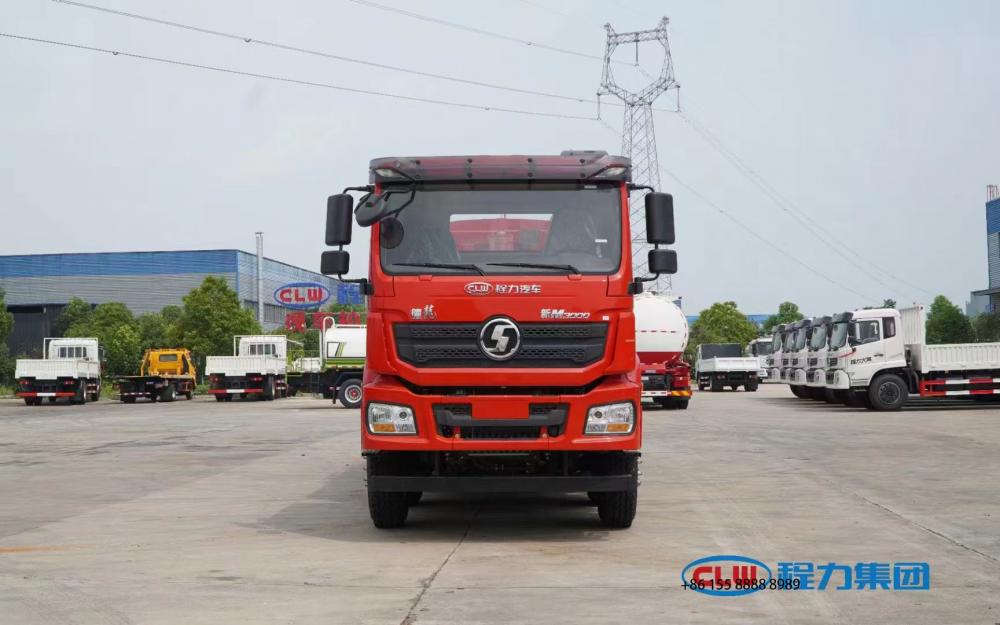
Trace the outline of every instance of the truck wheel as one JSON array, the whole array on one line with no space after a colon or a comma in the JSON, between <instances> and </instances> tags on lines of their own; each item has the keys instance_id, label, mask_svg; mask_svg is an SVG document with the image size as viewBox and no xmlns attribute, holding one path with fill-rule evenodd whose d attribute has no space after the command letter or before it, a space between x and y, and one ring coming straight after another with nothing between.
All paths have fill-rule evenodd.
<instances>
[{"instance_id":1,"label":"truck wheel","mask_svg":"<svg viewBox=\"0 0 1000 625\"><path fill-rule=\"evenodd\" d=\"M867 397L870 401L872 409L882 411L896 411L902 408L907 399L908 391L905 381L896 374L884 374L876 377L869 387Z\"/></svg>"},{"instance_id":2,"label":"truck wheel","mask_svg":"<svg viewBox=\"0 0 1000 625\"><path fill-rule=\"evenodd\" d=\"M167 384L163 389L160 394L159 400L162 402L173 402L176 398L176 387L172 384Z\"/></svg>"},{"instance_id":3,"label":"truck wheel","mask_svg":"<svg viewBox=\"0 0 1000 625\"><path fill-rule=\"evenodd\" d=\"M81 381L81 383L77 388L75 396L71 398L70 403L76 405L82 405L86 403L88 394L86 390L86 383Z\"/></svg>"},{"instance_id":4,"label":"truck wheel","mask_svg":"<svg viewBox=\"0 0 1000 625\"><path fill-rule=\"evenodd\" d=\"M753 382L749 382L749 383L745 385L745 390L748 392L757 392L759 383L755 381Z\"/></svg>"},{"instance_id":5,"label":"truck wheel","mask_svg":"<svg viewBox=\"0 0 1000 625\"><path fill-rule=\"evenodd\" d=\"M408 514L408 499L411 493L403 492L382 492L368 490L368 499L370 516L375 527L382 529L398 528L404 525Z\"/></svg>"},{"instance_id":6,"label":"truck wheel","mask_svg":"<svg viewBox=\"0 0 1000 625\"><path fill-rule=\"evenodd\" d=\"M834 389L826 388L822 389L823 395L822 399L827 403L831 404L840 403L834 390Z\"/></svg>"},{"instance_id":7,"label":"truck wheel","mask_svg":"<svg viewBox=\"0 0 1000 625\"><path fill-rule=\"evenodd\" d=\"M699 383L698 383L697 387L699 391L705 391L707 387L705 384Z\"/></svg>"},{"instance_id":8,"label":"truck wheel","mask_svg":"<svg viewBox=\"0 0 1000 625\"><path fill-rule=\"evenodd\" d=\"M630 527L634 519L637 508L637 486L634 484L625 491L602 492L597 502L598 514L603 526L610 528L621 529ZM634 456L617 453L613 453L610 457L606 467L607 472L612 475L628 473L635 475L637 471L637 462Z\"/></svg>"},{"instance_id":9,"label":"truck wheel","mask_svg":"<svg viewBox=\"0 0 1000 625\"><path fill-rule=\"evenodd\" d=\"M689 403L690 399L681 399L676 401L674 405L677 409L684 410L688 408Z\"/></svg>"},{"instance_id":10,"label":"truck wheel","mask_svg":"<svg viewBox=\"0 0 1000 625\"><path fill-rule=\"evenodd\" d=\"M263 394L263 399L270 401L274 400L275 392L274 381L273 377L269 376L266 379Z\"/></svg>"},{"instance_id":11,"label":"truck wheel","mask_svg":"<svg viewBox=\"0 0 1000 625\"><path fill-rule=\"evenodd\" d=\"M215 397L216 401L220 402L225 401L226 397L225 395L220 394L216 394Z\"/></svg>"},{"instance_id":12,"label":"truck wheel","mask_svg":"<svg viewBox=\"0 0 1000 625\"><path fill-rule=\"evenodd\" d=\"M357 408L361 405L363 392L361 381L356 379L345 381L338 389L337 394L337 398L344 407L352 409Z\"/></svg>"},{"instance_id":13,"label":"truck wheel","mask_svg":"<svg viewBox=\"0 0 1000 625\"><path fill-rule=\"evenodd\" d=\"M423 493L419 491L406 492L407 498L407 503L410 507L418 504L422 498Z\"/></svg>"},{"instance_id":14,"label":"truck wheel","mask_svg":"<svg viewBox=\"0 0 1000 625\"><path fill-rule=\"evenodd\" d=\"M724 390L724 386L721 382L713 381L711 384L711 391L714 392L720 392Z\"/></svg>"},{"instance_id":15,"label":"truck wheel","mask_svg":"<svg viewBox=\"0 0 1000 625\"><path fill-rule=\"evenodd\" d=\"M673 398L669 397L654 397L654 403L660 407L666 409L670 409L674 408Z\"/></svg>"},{"instance_id":16,"label":"truck wheel","mask_svg":"<svg viewBox=\"0 0 1000 625\"><path fill-rule=\"evenodd\" d=\"M184 394L185 398L189 401L193 399L193 391L188 390Z\"/></svg>"},{"instance_id":17,"label":"truck wheel","mask_svg":"<svg viewBox=\"0 0 1000 625\"><path fill-rule=\"evenodd\" d=\"M40 398L32 397L25 397L23 398L25 405L30 406L37 406L42 404Z\"/></svg>"},{"instance_id":18,"label":"truck wheel","mask_svg":"<svg viewBox=\"0 0 1000 625\"><path fill-rule=\"evenodd\" d=\"M90 400L96 402L100 400L101 396L102 389L100 384L98 384L95 392L90 395Z\"/></svg>"}]
</instances>

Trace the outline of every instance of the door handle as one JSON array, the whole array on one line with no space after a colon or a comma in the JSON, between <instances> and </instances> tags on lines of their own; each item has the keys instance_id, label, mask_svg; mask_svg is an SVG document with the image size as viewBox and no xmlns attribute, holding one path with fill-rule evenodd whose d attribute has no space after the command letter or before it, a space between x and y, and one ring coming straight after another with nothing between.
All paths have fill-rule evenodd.
<instances>
[{"instance_id":1,"label":"door handle","mask_svg":"<svg viewBox=\"0 0 1000 625\"><path fill-rule=\"evenodd\" d=\"M872 357L884 357L884 354L882 353L877 353L872 355L874 356Z\"/></svg>"}]
</instances>

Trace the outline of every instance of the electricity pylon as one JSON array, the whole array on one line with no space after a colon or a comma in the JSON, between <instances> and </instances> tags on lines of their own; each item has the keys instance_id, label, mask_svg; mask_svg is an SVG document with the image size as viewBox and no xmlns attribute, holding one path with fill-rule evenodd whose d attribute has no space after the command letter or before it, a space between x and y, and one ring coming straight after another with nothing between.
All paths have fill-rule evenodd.
<instances>
[{"instance_id":1,"label":"electricity pylon","mask_svg":"<svg viewBox=\"0 0 1000 625\"><path fill-rule=\"evenodd\" d=\"M617 34L608 22L605 26L607 38L601 85L598 95L612 95L621 100L625 107L623 128L622 155L630 158L632 162L632 179L635 184L649 186L661 191L660 176L652 111L652 105L656 98L670 89L680 87L675 81L667 33L668 18L663 17L655 29ZM616 84L612 71L612 56L618 45L635 43L635 63L637 67L639 42L657 41L662 45L664 53L663 63L659 75L647 86L639 91L628 90ZM647 190L638 190L632 197L630 216L634 273L638 276L647 274L647 257L650 246L646 240L645 217L643 198ZM660 292L669 292L672 286L670 276L663 276L655 282L655 291Z\"/></svg>"}]
</instances>

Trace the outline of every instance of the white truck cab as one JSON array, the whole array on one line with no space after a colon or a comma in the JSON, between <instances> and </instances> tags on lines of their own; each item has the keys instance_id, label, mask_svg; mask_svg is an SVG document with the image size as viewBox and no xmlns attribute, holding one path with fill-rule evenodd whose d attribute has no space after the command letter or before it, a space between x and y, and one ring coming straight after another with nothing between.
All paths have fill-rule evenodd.
<instances>
[{"instance_id":1,"label":"white truck cab","mask_svg":"<svg viewBox=\"0 0 1000 625\"><path fill-rule=\"evenodd\" d=\"M288 338L283 335L243 335L233 337L233 356L210 356L206 357L205 373L209 388L207 392L215 396L218 401L230 401L234 396L247 397L257 397L270 400L287 396L288 390L286 376L287 370Z\"/></svg>"},{"instance_id":2,"label":"white truck cab","mask_svg":"<svg viewBox=\"0 0 1000 625\"><path fill-rule=\"evenodd\" d=\"M750 357L757 357L759 365L759 378L761 382L767 382L769 375L769 362L773 347L773 337L760 337L750 342L746 349L746 355Z\"/></svg>"},{"instance_id":3,"label":"white truck cab","mask_svg":"<svg viewBox=\"0 0 1000 625\"><path fill-rule=\"evenodd\" d=\"M777 383L781 382L781 364L783 352L783 345L784 335L786 324L779 324L773 329L771 354L767 357L768 379L768 383Z\"/></svg>"},{"instance_id":4,"label":"white truck cab","mask_svg":"<svg viewBox=\"0 0 1000 625\"><path fill-rule=\"evenodd\" d=\"M826 399L826 373L829 336L832 323L832 316L821 316L813 319L807 354L806 371L806 385L809 390L809 395L814 399Z\"/></svg>"},{"instance_id":5,"label":"white truck cab","mask_svg":"<svg viewBox=\"0 0 1000 625\"><path fill-rule=\"evenodd\" d=\"M828 359L827 383L830 388L840 391L863 391L875 375L886 369L903 368L907 366L903 336L897 331L900 320L900 312L894 309L878 308L874 309L864 309L838 314L833 317Z\"/></svg>"},{"instance_id":6,"label":"white truck cab","mask_svg":"<svg viewBox=\"0 0 1000 625\"><path fill-rule=\"evenodd\" d=\"M88 401L99 401L101 393L101 351L97 338L46 338L43 343L43 359L17 359L15 365L15 376L17 380L17 396L22 398L27 405L40 405L46 398L50 403L66 397L72 404L82 404Z\"/></svg>"},{"instance_id":7,"label":"white truck cab","mask_svg":"<svg viewBox=\"0 0 1000 625\"><path fill-rule=\"evenodd\" d=\"M786 325L782 335L781 366L780 369L780 380L785 383L790 383L791 373L791 364L794 348L797 322Z\"/></svg>"},{"instance_id":8,"label":"white truck cab","mask_svg":"<svg viewBox=\"0 0 1000 625\"><path fill-rule=\"evenodd\" d=\"M812 319L803 319L795 324L795 334L793 350L790 360L790 369L789 382L792 391L797 397L809 398L810 396L807 390L807 357L809 344L812 332Z\"/></svg>"}]
</instances>

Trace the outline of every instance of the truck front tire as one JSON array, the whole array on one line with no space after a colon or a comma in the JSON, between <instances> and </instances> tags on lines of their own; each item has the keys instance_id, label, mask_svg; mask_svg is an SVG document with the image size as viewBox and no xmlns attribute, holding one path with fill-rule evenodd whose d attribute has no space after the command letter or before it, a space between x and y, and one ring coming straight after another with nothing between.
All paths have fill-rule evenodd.
<instances>
[{"instance_id":1,"label":"truck front tire","mask_svg":"<svg viewBox=\"0 0 1000 625\"><path fill-rule=\"evenodd\" d=\"M605 527L616 529L630 528L636 514L638 489L635 481L631 487L623 491L615 491L598 493L597 504L599 518ZM637 458L632 455L616 453L610 455L605 466L605 471L610 475L630 474L637 475Z\"/></svg>"},{"instance_id":2,"label":"truck front tire","mask_svg":"<svg viewBox=\"0 0 1000 625\"><path fill-rule=\"evenodd\" d=\"M173 384L167 384L162 390L158 399L162 402L173 402L176 398L176 390Z\"/></svg>"},{"instance_id":3,"label":"truck front tire","mask_svg":"<svg viewBox=\"0 0 1000 625\"><path fill-rule=\"evenodd\" d=\"M876 377L874 381L869 385L867 397L872 409L882 411L895 411L900 410L907 400L908 390L905 381L896 374L883 374Z\"/></svg>"}]
</instances>

